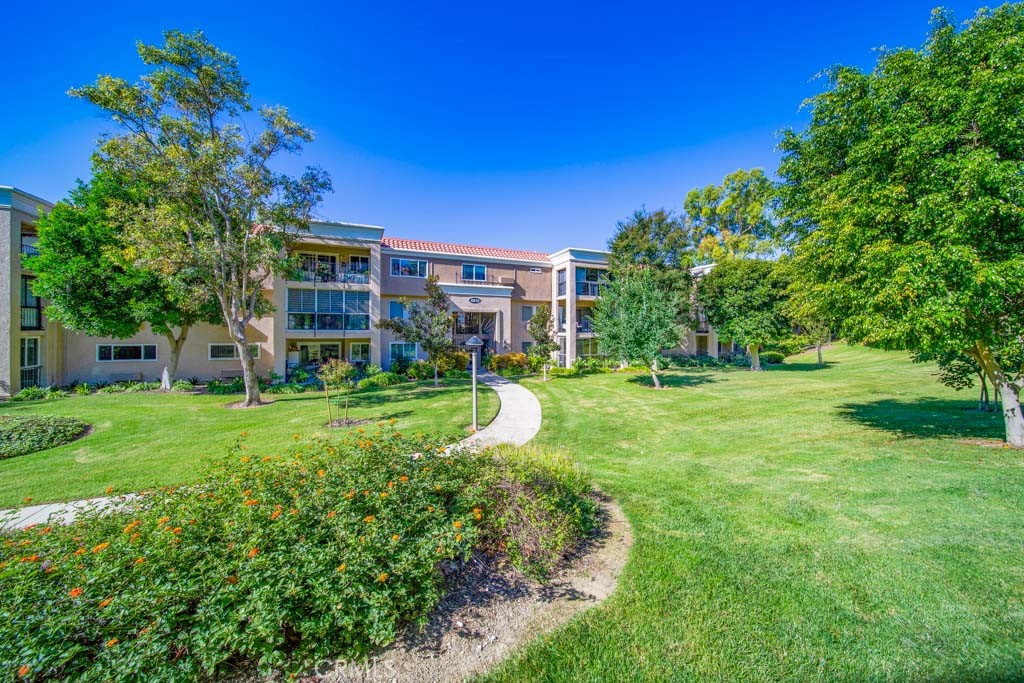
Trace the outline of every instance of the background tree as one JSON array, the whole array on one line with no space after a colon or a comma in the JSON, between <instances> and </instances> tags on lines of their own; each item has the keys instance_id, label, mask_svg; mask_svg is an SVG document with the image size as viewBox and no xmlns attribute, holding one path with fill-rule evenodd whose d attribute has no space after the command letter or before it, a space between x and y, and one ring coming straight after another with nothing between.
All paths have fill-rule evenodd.
<instances>
[{"instance_id":1,"label":"background tree","mask_svg":"<svg viewBox=\"0 0 1024 683\"><path fill-rule=\"evenodd\" d=\"M551 359L551 354L558 350L559 346L555 339L554 325L551 314L549 304L540 304L527 324L527 332L533 338L534 343L530 350L530 354L543 359L543 364L548 365Z\"/></svg>"},{"instance_id":2,"label":"background tree","mask_svg":"<svg viewBox=\"0 0 1024 683\"><path fill-rule=\"evenodd\" d=\"M990 398L987 379L984 371L978 363L971 357L965 354L952 353L932 354L918 352L910 354L914 363L935 363L938 368L938 378L941 383L958 391L974 387L976 380L980 385L980 391L977 411L982 412L991 412L993 408Z\"/></svg>"},{"instance_id":3,"label":"background tree","mask_svg":"<svg viewBox=\"0 0 1024 683\"><path fill-rule=\"evenodd\" d=\"M721 186L713 184L691 190L685 197L684 208L690 243L695 245L698 259L703 263L716 262L726 257L764 253L771 247L776 228L773 221L777 203L776 186L760 167L749 170L740 169L726 176Z\"/></svg>"},{"instance_id":4,"label":"background tree","mask_svg":"<svg viewBox=\"0 0 1024 683\"><path fill-rule=\"evenodd\" d=\"M333 425L334 421L331 411L330 397L330 391L351 384L352 380L356 374L356 368L349 362L336 358L331 358L318 369L316 376L324 386L327 403L329 426ZM345 411L342 425L348 424L348 397L346 394Z\"/></svg>"},{"instance_id":5,"label":"background tree","mask_svg":"<svg viewBox=\"0 0 1024 683\"><path fill-rule=\"evenodd\" d=\"M657 361L660 357L661 351L677 344L679 331L676 322L678 306L675 293L663 290L654 272L648 268L628 272L612 281L596 302L593 321L593 326L601 346L607 353L618 359L643 362L649 369L655 389L661 387L657 372Z\"/></svg>"},{"instance_id":6,"label":"background tree","mask_svg":"<svg viewBox=\"0 0 1024 683\"><path fill-rule=\"evenodd\" d=\"M124 234L143 269L172 274L189 273L188 283L198 294L215 296L223 320L240 356L246 392L244 406L258 405L260 398L254 360L247 334L247 325L273 310L262 291L274 275L284 273L291 267L285 253L297 233L308 229L313 210L331 186L327 174L318 168L307 168L298 179L272 170L270 163L282 153L297 153L314 135L291 119L283 107L262 107L257 120L252 115L247 83L240 73L235 58L212 45L201 32L191 34L169 31L163 46L137 45L142 62L154 68L135 85L114 76L100 76L94 84L71 90L71 95L85 99L110 114L123 133L103 139L93 160L99 170L146 186L145 201L120 201L109 210L125 228Z\"/></svg>"},{"instance_id":7,"label":"background tree","mask_svg":"<svg viewBox=\"0 0 1024 683\"><path fill-rule=\"evenodd\" d=\"M762 371L759 353L764 346L788 336L791 332L791 325L786 313L787 304L788 268L772 261L757 259L726 258L700 279L697 285L697 302L720 337L728 339L745 347L750 358L750 366L753 371Z\"/></svg>"},{"instance_id":8,"label":"background tree","mask_svg":"<svg viewBox=\"0 0 1024 683\"><path fill-rule=\"evenodd\" d=\"M49 300L47 315L67 328L93 336L125 338L135 335L143 325L149 324L153 332L166 337L170 350L164 387L168 391L175 377L180 354L192 325L198 322L216 323L220 318L216 303L210 296L199 296L186 280L188 272L168 274L142 268L136 262L124 235L124 226L107 211L118 202L140 203L146 201L144 188L131 185L103 173L97 173L88 184L80 182L67 199L57 203L51 211L41 216L38 225L38 255L27 259L25 265L35 273L33 291Z\"/></svg>"},{"instance_id":9,"label":"background tree","mask_svg":"<svg viewBox=\"0 0 1024 683\"><path fill-rule=\"evenodd\" d=\"M407 318L380 319L377 323L378 328L390 331L402 341L418 344L427 354L434 371L434 387L439 386L439 378L438 365L442 356L453 349L453 343L450 337L452 321L449 300L438 283L439 277L431 274L425 280L426 299L422 302L413 301L407 298L401 300L402 306L409 311Z\"/></svg>"},{"instance_id":10,"label":"background tree","mask_svg":"<svg viewBox=\"0 0 1024 683\"><path fill-rule=\"evenodd\" d=\"M831 316L842 321L841 335L851 340L928 354L963 353L976 361L1001 397L1007 442L1024 447L1024 422L1019 395L1024 383L1024 148L1024 58L1019 46L1024 30L1024 5L1007 5L980 13L959 32L948 14L935 12L929 37L921 49L884 52L870 74L848 66L828 70L828 89L808 102L811 122L803 132L785 132L782 143L783 212L786 219L806 234L794 250L801 284Z\"/></svg>"},{"instance_id":11,"label":"background tree","mask_svg":"<svg viewBox=\"0 0 1024 683\"><path fill-rule=\"evenodd\" d=\"M692 283L689 269L694 265L696 253L688 231L682 220L662 208L652 213L640 208L628 219L618 223L614 235L609 241L609 271L614 279L637 269L650 269L662 290L673 292L678 305L677 322L683 326L689 321Z\"/></svg>"}]
</instances>

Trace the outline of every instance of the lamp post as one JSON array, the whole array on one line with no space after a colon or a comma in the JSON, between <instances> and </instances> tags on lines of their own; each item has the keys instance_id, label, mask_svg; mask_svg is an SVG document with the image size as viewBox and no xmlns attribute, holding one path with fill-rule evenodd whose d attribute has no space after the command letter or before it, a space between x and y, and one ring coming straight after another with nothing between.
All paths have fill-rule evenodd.
<instances>
[{"instance_id":1,"label":"lamp post","mask_svg":"<svg viewBox=\"0 0 1024 683\"><path fill-rule=\"evenodd\" d=\"M476 434L478 427L478 412L477 389L478 354L481 348L484 344L478 337L474 335L463 344L470 349L472 360L472 370L471 374L472 386L472 431Z\"/></svg>"}]
</instances>

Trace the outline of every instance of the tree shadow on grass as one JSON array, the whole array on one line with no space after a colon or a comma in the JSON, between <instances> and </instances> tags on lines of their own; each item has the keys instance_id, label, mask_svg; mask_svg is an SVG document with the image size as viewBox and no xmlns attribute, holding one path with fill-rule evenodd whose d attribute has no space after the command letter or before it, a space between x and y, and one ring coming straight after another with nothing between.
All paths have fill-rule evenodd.
<instances>
[{"instance_id":1,"label":"tree shadow on grass","mask_svg":"<svg viewBox=\"0 0 1024 683\"><path fill-rule=\"evenodd\" d=\"M976 403L972 401L960 401L924 398L913 401L900 401L892 399L880 400L868 403L845 404L838 407L839 414L843 417L871 428L892 433L902 438L954 438L1003 439L1004 429L1001 413L982 413L975 410Z\"/></svg>"},{"instance_id":2,"label":"tree shadow on grass","mask_svg":"<svg viewBox=\"0 0 1024 683\"><path fill-rule=\"evenodd\" d=\"M839 365L839 362L829 361L825 361L823 365L819 366L816 361L802 362L793 362L787 361L781 364L767 366L770 371L798 372L823 371Z\"/></svg>"},{"instance_id":3,"label":"tree shadow on grass","mask_svg":"<svg viewBox=\"0 0 1024 683\"><path fill-rule=\"evenodd\" d=\"M719 381L714 376L709 373L673 373L659 374L659 380L663 388L683 388L694 387ZM647 387L653 387L653 381L649 374L632 376L627 382Z\"/></svg>"}]
</instances>

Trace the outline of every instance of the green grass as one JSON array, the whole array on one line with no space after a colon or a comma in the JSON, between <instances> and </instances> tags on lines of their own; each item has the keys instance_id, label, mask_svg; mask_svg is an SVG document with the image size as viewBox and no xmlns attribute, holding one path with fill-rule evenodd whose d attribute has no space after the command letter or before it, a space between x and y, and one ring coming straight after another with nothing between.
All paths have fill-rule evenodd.
<instances>
[{"instance_id":1,"label":"green grass","mask_svg":"<svg viewBox=\"0 0 1024 683\"><path fill-rule=\"evenodd\" d=\"M737 369L666 372L669 389L657 392L643 386L647 378L618 374L523 382L540 396L545 416L539 443L572 449L600 486L619 501L633 526L636 542L616 592L609 600L553 634L540 638L488 678L493 681L560 680L1021 680L1024 674L1024 455L1019 451L962 444L963 439L1001 439L1001 418L974 412L974 392L955 393L936 383L930 367L910 364L905 355L841 346L825 353L832 365L819 371L808 354L760 374Z\"/></svg>"},{"instance_id":2,"label":"green grass","mask_svg":"<svg viewBox=\"0 0 1024 683\"><path fill-rule=\"evenodd\" d=\"M240 400L240 396L143 393L99 394L33 402L1 404L0 414L49 414L75 416L92 425L93 433L67 445L0 461L0 508L21 505L28 496L34 503L69 500L102 495L109 486L121 493L158 485L173 485L195 480L200 474L203 455L222 455L242 432L247 432L247 444L262 455L293 442L293 435L336 434L347 430L327 429L326 399L320 391L296 395L265 395L273 404L253 409L233 409L225 407ZM469 382L450 381L437 390L429 383L355 392L350 397L350 419L397 420L396 427L406 433L441 431L460 435L471 420ZM480 387L480 422L487 424L497 412L499 402L492 389Z\"/></svg>"}]
</instances>

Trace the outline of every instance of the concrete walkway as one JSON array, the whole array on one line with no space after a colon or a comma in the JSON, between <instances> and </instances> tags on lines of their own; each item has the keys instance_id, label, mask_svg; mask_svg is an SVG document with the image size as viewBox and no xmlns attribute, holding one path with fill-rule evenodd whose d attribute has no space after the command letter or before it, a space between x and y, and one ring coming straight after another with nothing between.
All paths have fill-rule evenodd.
<instances>
[{"instance_id":1,"label":"concrete walkway","mask_svg":"<svg viewBox=\"0 0 1024 683\"><path fill-rule=\"evenodd\" d=\"M527 389L498 375L487 373L477 375L480 383L492 388L498 396L500 403L499 411L491 423L476 434L463 440L459 444L470 447L483 447L506 443L521 445L532 439L540 429L542 418L541 406L535 395ZM131 494L123 496L94 498L63 503L52 503L5 510L0 510L0 529L22 528L34 524L71 523L79 511L92 507L102 509L110 508L136 497Z\"/></svg>"}]
</instances>

